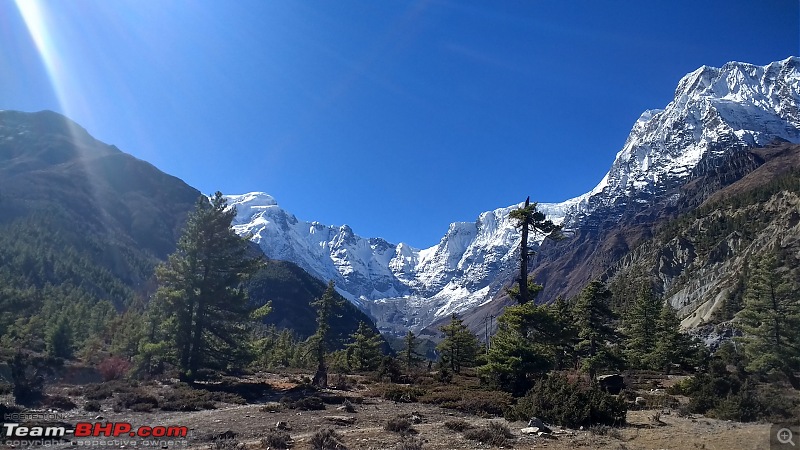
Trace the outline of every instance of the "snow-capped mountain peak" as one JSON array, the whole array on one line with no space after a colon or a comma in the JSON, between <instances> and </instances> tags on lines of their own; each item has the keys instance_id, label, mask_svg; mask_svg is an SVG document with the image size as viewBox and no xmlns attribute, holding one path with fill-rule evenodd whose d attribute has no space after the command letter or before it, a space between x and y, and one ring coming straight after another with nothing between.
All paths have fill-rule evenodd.
<instances>
[{"instance_id":1,"label":"snow-capped mountain peak","mask_svg":"<svg viewBox=\"0 0 800 450\"><path fill-rule=\"evenodd\" d=\"M237 232L250 234L270 258L291 260L321 279L333 279L342 293L351 300L361 303L388 300L407 302L407 322L422 327L434 319L470 308L491 299L514 270L520 235L507 214L519 204L484 212L472 223L453 223L438 244L428 249L418 249L403 243L394 246L381 239L364 239L347 226L335 227L299 220L282 210L271 196L260 192L228 197L238 212L235 225ZM612 216L628 205L647 202L682 184L701 161L711 162L724 153L769 143L777 139L800 143L800 58L792 57L764 66L733 62L718 68L704 66L686 75L679 81L673 100L663 108L645 111L633 125L630 134L605 177L590 192L560 203L542 203L538 207L553 221L574 229L600 216Z\"/></svg>"}]
</instances>

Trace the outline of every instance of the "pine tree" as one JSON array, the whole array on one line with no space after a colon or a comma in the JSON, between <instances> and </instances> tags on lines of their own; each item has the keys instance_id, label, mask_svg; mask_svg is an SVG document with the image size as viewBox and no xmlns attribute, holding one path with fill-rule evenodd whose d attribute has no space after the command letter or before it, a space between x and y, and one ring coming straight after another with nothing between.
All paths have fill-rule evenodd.
<instances>
[{"instance_id":1,"label":"pine tree","mask_svg":"<svg viewBox=\"0 0 800 450\"><path fill-rule=\"evenodd\" d=\"M242 286L245 279L257 270L260 260L248 257L248 243L231 229L231 223L236 214L235 208L228 208L225 198L218 192L209 200L201 198L190 215L183 233L178 243L176 252L170 255L167 262L157 267L156 274L159 285L152 307L158 309L164 320L161 327L161 341L168 343L154 348L171 347L170 358L180 371L182 377L192 381L200 369L225 369L231 366L242 367L250 356L246 350L249 331L246 326L252 311Z\"/></svg>"},{"instance_id":2,"label":"pine tree","mask_svg":"<svg viewBox=\"0 0 800 450\"><path fill-rule=\"evenodd\" d=\"M330 281L322 296L311 304L317 311L317 328L314 334L308 340L309 349L313 354L317 368L312 381L313 385L322 388L327 387L327 368L325 358L326 352L330 346L331 332L330 334L331 322L334 316L338 315L337 311L343 306L343 301L335 290L334 282Z\"/></svg>"},{"instance_id":3,"label":"pine tree","mask_svg":"<svg viewBox=\"0 0 800 450\"><path fill-rule=\"evenodd\" d=\"M643 368L649 365L651 356L656 345L656 336L655 332L661 309L662 302L654 296L649 285L641 286L635 300L627 312L624 319L626 342L625 356L630 366L636 368Z\"/></svg>"},{"instance_id":4,"label":"pine tree","mask_svg":"<svg viewBox=\"0 0 800 450\"><path fill-rule=\"evenodd\" d=\"M744 352L748 360L747 370L764 374L781 373L788 377L795 388L800 388L800 383L794 373L800 368L800 315L800 297L797 284L792 283L788 273L779 267L777 255L771 254L757 261L746 284L743 309L737 316L739 326L745 334L744 339Z\"/></svg>"},{"instance_id":5,"label":"pine tree","mask_svg":"<svg viewBox=\"0 0 800 450\"><path fill-rule=\"evenodd\" d=\"M289 329L283 329L277 339L272 356L270 359L270 364L274 367L288 367L291 365L295 355L298 343L295 337Z\"/></svg>"},{"instance_id":6,"label":"pine tree","mask_svg":"<svg viewBox=\"0 0 800 450\"><path fill-rule=\"evenodd\" d=\"M474 365L475 359L479 350L479 345L477 337L464 325L462 320L455 314L452 314L450 323L439 328L444 334L444 339L436 346L441 356L441 362L454 373L460 373L463 367L470 367Z\"/></svg>"},{"instance_id":7,"label":"pine tree","mask_svg":"<svg viewBox=\"0 0 800 450\"><path fill-rule=\"evenodd\" d=\"M577 355L576 356L575 347L578 341L578 332L575 326L573 308L563 297L559 296L550 306L552 315L557 327L560 331L558 338L555 342L555 369L560 370L568 368L575 368Z\"/></svg>"},{"instance_id":8,"label":"pine tree","mask_svg":"<svg viewBox=\"0 0 800 450\"><path fill-rule=\"evenodd\" d=\"M547 306L539 306L531 302L507 307L498 318L498 330L492 338L491 345L487 355L487 363L478 369L483 382L494 388L503 390L516 394L523 394L532 386L534 377L545 373L555 366L557 346L563 340L562 329L554 314L554 310Z\"/></svg>"},{"instance_id":9,"label":"pine tree","mask_svg":"<svg viewBox=\"0 0 800 450\"><path fill-rule=\"evenodd\" d=\"M530 204L530 197L528 197L525 202L524 206L511 211L509 216L521 230L520 253L520 269L518 281L519 296L516 300L522 304L527 303L532 297L528 289L529 282L528 271L528 258L533 253L529 246L529 242L528 237L530 232L546 237L544 238L558 239L562 238L561 231L561 226L555 224L551 221L546 219L545 214L537 210L537 203Z\"/></svg>"},{"instance_id":10,"label":"pine tree","mask_svg":"<svg viewBox=\"0 0 800 450\"><path fill-rule=\"evenodd\" d=\"M744 302L744 295L745 287L744 276L739 276L736 283L726 297L721 309L718 314L720 319L726 321L733 319L738 312L742 310Z\"/></svg>"},{"instance_id":11,"label":"pine tree","mask_svg":"<svg viewBox=\"0 0 800 450\"><path fill-rule=\"evenodd\" d=\"M73 353L73 333L72 328L67 320L61 316L55 323L48 332L47 339L47 352L50 356L68 359L72 357Z\"/></svg>"},{"instance_id":12,"label":"pine tree","mask_svg":"<svg viewBox=\"0 0 800 450\"><path fill-rule=\"evenodd\" d=\"M657 370L664 370L667 374L672 364L681 364L687 361L690 357L694 350L694 344L689 336L680 331L680 320L675 311L669 303L664 303L662 307L654 328L655 330L655 341L653 351L649 358L645 359L650 368Z\"/></svg>"},{"instance_id":13,"label":"pine tree","mask_svg":"<svg viewBox=\"0 0 800 450\"><path fill-rule=\"evenodd\" d=\"M350 335L352 342L346 345L347 351L347 361L350 368L357 371L371 371L377 369L381 362L383 354L381 347L383 343L381 336L371 329L365 322L361 321L356 331Z\"/></svg>"},{"instance_id":14,"label":"pine tree","mask_svg":"<svg viewBox=\"0 0 800 450\"><path fill-rule=\"evenodd\" d=\"M617 318L610 307L612 294L602 282L596 280L591 282L582 292L575 306L575 312L576 325L579 331L578 336L580 340L577 346L577 350L582 360L583 369L587 372L592 382L596 380L597 370L617 364L612 347L619 339L613 324Z\"/></svg>"},{"instance_id":15,"label":"pine tree","mask_svg":"<svg viewBox=\"0 0 800 450\"><path fill-rule=\"evenodd\" d=\"M422 360L421 355L417 352L418 342L418 338L410 329L404 337L404 346L402 352L402 360L406 370L408 372L420 361Z\"/></svg>"}]
</instances>

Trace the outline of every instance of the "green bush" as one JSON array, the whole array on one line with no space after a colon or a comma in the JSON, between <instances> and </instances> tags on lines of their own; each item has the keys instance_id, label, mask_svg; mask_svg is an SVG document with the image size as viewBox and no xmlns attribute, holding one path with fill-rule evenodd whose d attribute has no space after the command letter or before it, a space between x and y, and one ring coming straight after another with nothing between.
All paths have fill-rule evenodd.
<instances>
[{"instance_id":1,"label":"green bush","mask_svg":"<svg viewBox=\"0 0 800 450\"><path fill-rule=\"evenodd\" d=\"M546 378L537 382L509 413L509 417L521 420L527 420L533 417L538 417L546 422L573 428L582 426L601 425L619 426L625 424L627 406L623 398L612 396L595 385L588 385L577 380L572 382L563 375L552 374Z\"/></svg>"},{"instance_id":2,"label":"green bush","mask_svg":"<svg viewBox=\"0 0 800 450\"><path fill-rule=\"evenodd\" d=\"M302 398L295 402L294 403L294 408L302 410L325 410L325 405L323 401L320 397L311 396L309 397Z\"/></svg>"},{"instance_id":3,"label":"green bush","mask_svg":"<svg viewBox=\"0 0 800 450\"><path fill-rule=\"evenodd\" d=\"M744 422L763 420L778 422L793 417L799 399L786 396L787 392L795 392L789 388L774 384L760 385L755 377L749 377L741 371L730 372L722 361L715 359L709 366L708 372L699 374L683 381L680 385L673 388L671 392L681 393L690 397L686 412L706 415L725 420L734 420Z\"/></svg>"},{"instance_id":4,"label":"green bush","mask_svg":"<svg viewBox=\"0 0 800 450\"><path fill-rule=\"evenodd\" d=\"M46 368L42 358L35 357L21 352L17 352L10 363L10 367L13 384L12 392L15 400L18 404L31 404L37 402L42 398L44 387L44 374Z\"/></svg>"},{"instance_id":5,"label":"green bush","mask_svg":"<svg viewBox=\"0 0 800 450\"><path fill-rule=\"evenodd\" d=\"M280 404L285 408L289 409L312 410L325 410L325 404L321 398L316 396L303 397L295 401L291 396L285 396L280 399Z\"/></svg>"},{"instance_id":6,"label":"green bush","mask_svg":"<svg viewBox=\"0 0 800 450\"><path fill-rule=\"evenodd\" d=\"M390 384L380 384L375 386L374 391L380 396L388 400L398 402L417 402L419 398L425 394L425 390L419 387Z\"/></svg>"},{"instance_id":7,"label":"green bush","mask_svg":"<svg viewBox=\"0 0 800 450\"><path fill-rule=\"evenodd\" d=\"M163 400L160 407L164 411L193 411L215 409L216 407L211 392L200 389L194 389L185 383L178 383L163 395Z\"/></svg>"}]
</instances>

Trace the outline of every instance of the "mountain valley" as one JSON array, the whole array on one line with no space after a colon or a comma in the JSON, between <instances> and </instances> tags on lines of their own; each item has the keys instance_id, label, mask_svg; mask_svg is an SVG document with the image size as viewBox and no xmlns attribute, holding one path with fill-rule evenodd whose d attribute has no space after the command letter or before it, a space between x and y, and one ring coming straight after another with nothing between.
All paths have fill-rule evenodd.
<instances>
[{"instance_id":1,"label":"mountain valley","mask_svg":"<svg viewBox=\"0 0 800 450\"><path fill-rule=\"evenodd\" d=\"M589 193L560 203L540 203L538 208L568 231L568 240L542 245L533 263L533 275L544 287L537 301L550 302L559 296L572 297L594 278L610 276L605 271L644 241L652 238L658 226L702 204L709 197L760 167L765 161L753 148L800 142L800 59L793 57L764 66L730 62L721 68L703 67L685 76L678 84L673 101L663 109L646 111L638 120L606 176ZM483 322L508 304L503 293L514 277L520 236L507 216L518 204L482 213L474 223L452 223L438 245L421 250L404 243L396 245L379 238L361 238L347 225L336 227L300 220L279 207L274 198L261 192L228 197L239 210L235 226L240 234L250 234L270 258L291 260L321 279L334 280L340 293L371 314L382 330L401 334L407 329L422 330L455 312L464 316L474 331L483 330ZM694 314L703 302L672 299L671 303L680 309L681 317L708 317L708 310ZM752 177L770 176L765 169ZM665 292L663 284L655 283L658 292ZM687 320L686 325L697 325L697 321Z\"/></svg>"}]
</instances>

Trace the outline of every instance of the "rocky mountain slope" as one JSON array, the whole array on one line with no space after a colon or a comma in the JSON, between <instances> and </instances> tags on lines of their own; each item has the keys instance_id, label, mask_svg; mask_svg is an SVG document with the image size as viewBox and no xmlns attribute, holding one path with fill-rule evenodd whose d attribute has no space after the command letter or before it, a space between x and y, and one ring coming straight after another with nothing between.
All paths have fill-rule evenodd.
<instances>
[{"instance_id":1,"label":"rocky mountain slope","mask_svg":"<svg viewBox=\"0 0 800 450\"><path fill-rule=\"evenodd\" d=\"M569 295L635 245L640 238L652 235L647 226L658 216L684 210L691 201L680 193L685 184L711 173L733 155L777 141L800 142L800 58L792 57L763 66L732 62L720 68L703 67L685 76L678 84L674 99L662 109L646 111L637 121L608 173L592 191L564 202L539 206L551 219L571 230L571 239L549 249L544 245L535 262L537 281L546 285L539 301L548 301L559 295ZM347 226L335 227L300 220L280 208L267 194L253 193L229 198L238 207L237 230L251 235L269 257L293 261L319 278L334 280L344 295L370 312L385 329L421 328L453 312L471 312L495 298L514 275L519 234L508 219L508 212L518 204L482 213L474 223L453 223L438 245L423 250L403 244L394 245L378 238L361 238ZM638 239L611 241L598 239L620 223L644 223ZM566 244L571 249L568 255L562 254ZM654 204L659 204L659 212L650 209ZM711 194L696 194L695 200ZM592 260L590 267L580 261Z\"/></svg>"},{"instance_id":2,"label":"rocky mountain slope","mask_svg":"<svg viewBox=\"0 0 800 450\"><path fill-rule=\"evenodd\" d=\"M692 328L707 322L729 320L730 312L722 311L726 304L742 294L743 284L753 262L768 254L777 254L784 269L794 273L793 278L797 279L800 262L800 146L785 144L752 151L759 167L732 184L717 191L697 208L662 227L653 238L639 245L608 271L611 282L631 285L636 278L645 279L684 317L683 325Z\"/></svg>"}]
</instances>

